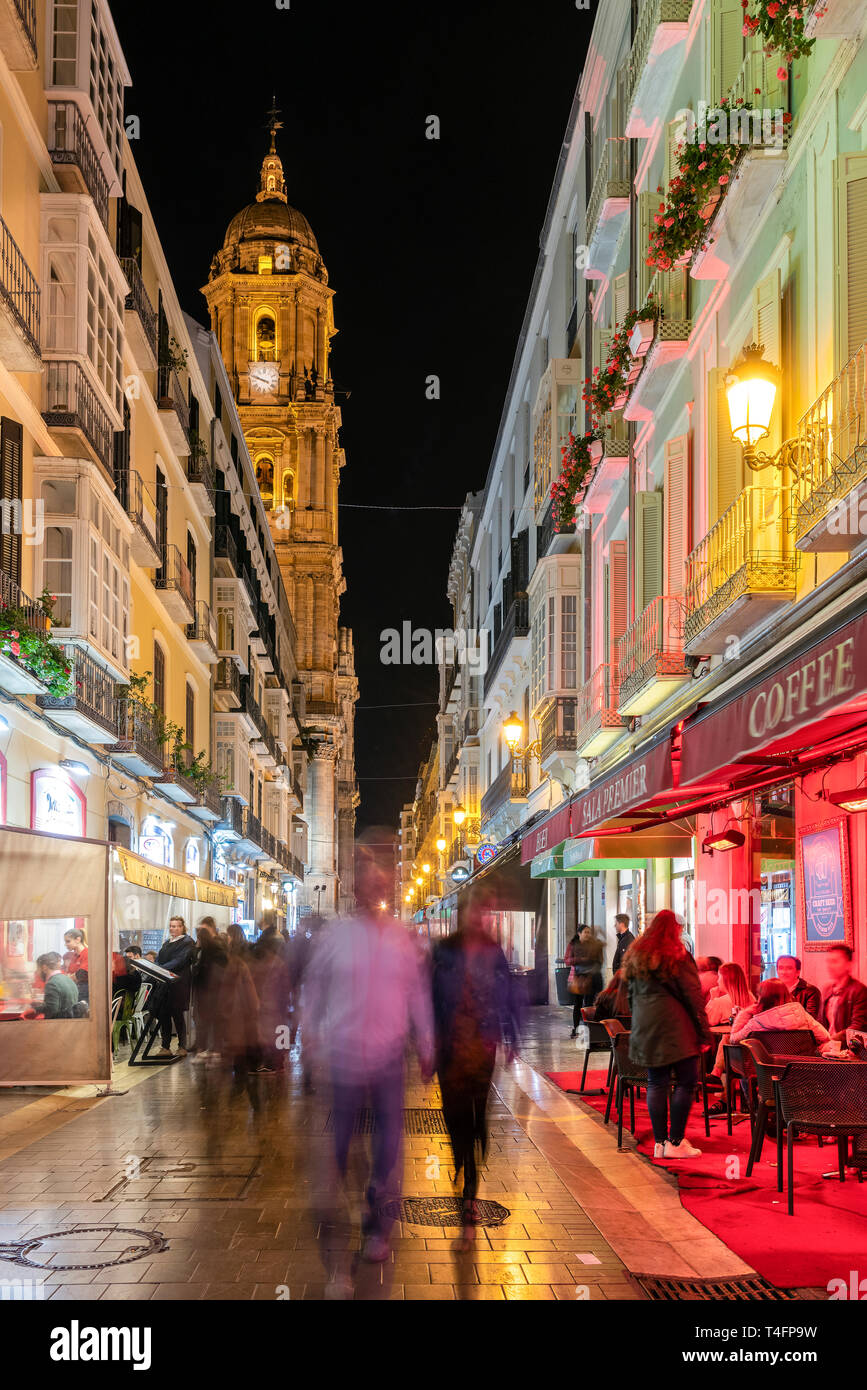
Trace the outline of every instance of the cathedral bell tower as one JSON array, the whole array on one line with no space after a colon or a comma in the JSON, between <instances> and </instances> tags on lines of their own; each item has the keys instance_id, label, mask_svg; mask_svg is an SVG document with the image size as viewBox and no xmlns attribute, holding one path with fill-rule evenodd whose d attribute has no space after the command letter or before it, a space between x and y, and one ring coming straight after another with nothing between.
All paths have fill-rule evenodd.
<instances>
[{"instance_id":1,"label":"cathedral bell tower","mask_svg":"<svg viewBox=\"0 0 867 1390\"><path fill-rule=\"evenodd\" d=\"M305 216L288 204L282 161L277 151L278 112L270 112L270 147L263 160L257 197L232 219L203 291L232 387L270 525L284 586L297 633L297 661L307 703L302 719L312 751L303 815L309 829L304 901L326 914L349 910L353 901L353 858L355 809L358 803L354 766L354 706L358 696L351 633L339 626L339 599L345 588L338 534L338 486L344 455L339 443L340 411L335 403L329 363L331 339L334 335L333 294L315 236Z\"/></svg>"}]
</instances>

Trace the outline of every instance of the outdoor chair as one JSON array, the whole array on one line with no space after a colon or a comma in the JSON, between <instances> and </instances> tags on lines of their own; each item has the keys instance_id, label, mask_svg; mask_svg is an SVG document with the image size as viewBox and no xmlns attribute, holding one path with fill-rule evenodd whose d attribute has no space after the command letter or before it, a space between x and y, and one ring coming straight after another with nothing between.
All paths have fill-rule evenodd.
<instances>
[{"instance_id":1,"label":"outdoor chair","mask_svg":"<svg viewBox=\"0 0 867 1390\"><path fill-rule=\"evenodd\" d=\"M131 1011L127 1009L128 995L124 992L113 996L111 1007L111 1040L112 1052L115 1057L124 1031L129 1042L131 1033L132 1016Z\"/></svg>"},{"instance_id":2,"label":"outdoor chair","mask_svg":"<svg viewBox=\"0 0 867 1390\"><path fill-rule=\"evenodd\" d=\"M573 1094L584 1095L602 1095L603 1089L587 1091L585 1088L590 1052L604 1052L609 1055L609 1062L607 1088L610 1096L613 1071L613 1058L611 1054L611 1041L604 1022L597 1022L593 1016L595 1010L590 1007L581 1009L582 1022L588 1031L588 1045L585 1053L580 1089Z\"/></svg>"},{"instance_id":3,"label":"outdoor chair","mask_svg":"<svg viewBox=\"0 0 867 1390\"><path fill-rule=\"evenodd\" d=\"M739 1044L750 1058L755 1069L757 1091L756 1110L751 1146L745 1176L751 1176L755 1163L761 1154L770 1116L774 1115L776 1123L777 1170L777 1191L783 1192L782 1130L776 1110L777 1102L774 1080L785 1063L777 1064L775 1059L766 1049L763 1041L751 1036L742 1040Z\"/></svg>"},{"instance_id":4,"label":"outdoor chair","mask_svg":"<svg viewBox=\"0 0 867 1390\"><path fill-rule=\"evenodd\" d=\"M808 1028L798 1030L768 1030L749 1035L749 1040L758 1039L771 1057L791 1056L817 1056L818 1046L812 1033Z\"/></svg>"},{"instance_id":5,"label":"outdoor chair","mask_svg":"<svg viewBox=\"0 0 867 1390\"><path fill-rule=\"evenodd\" d=\"M620 1031L615 1033L612 1039L612 1049L616 1072L618 1133L617 1140L618 1150L622 1149L622 1134L625 1103L628 1095L630 1109L630 1132L635 1133L635 1097L636 1091L647 1084L647 1068L631 1061L629 1054L629 1046L630 1032Z\"/></svg>"},{"instance_id":6,"label":"outdoor chair","mask_svg":"<svg viewBox=\"0 0 867 1390\"><path fill-rule=\"evenodd\" d=\"M724 1043L723 1048L725 1068L725 1087L727 1111L727 1134L732 1135L734 1100L736 1093L735 1082L740 1082L741 1095L746 1097L751 1129L754 1123L755 1114L756 1077L754 1070L748 1070L749 1064L739 1044Z\"/></svg>"},{"instance_id":7,"label":"outdoor chair","mask_svg":"<svg viewBox=\"0 0 867 1390\"><path fill-rule=\"evenodd\" d=\"M614 1078L615 1063L614 1042L616 1037L625 1032L628 1036L629 1028L628 1023L620 1019L602 1020L602 1026L605 1030L609 1039L610 1056L607 1087L608 1094L603 1122L608 1125L615 1091Z\"/></svg>"},{"instance_id":8,"label":"outdoor chair","mask_svg":"<svg viewBox=\"0 0 867 1390\"><path fill-rule=\"evenodd\" d=\"M787 1061L779 1068L775 1077L779 1111L778 1132L781 1136L783 1122L786 1128L788 1214L794 1214L794 1137L802 1132L837 1139L840 1182L845 1182L848 1138L867 1136L867 1065L844 1061L835 1062L817 1058Z\"/></svg>"}]
</instances>

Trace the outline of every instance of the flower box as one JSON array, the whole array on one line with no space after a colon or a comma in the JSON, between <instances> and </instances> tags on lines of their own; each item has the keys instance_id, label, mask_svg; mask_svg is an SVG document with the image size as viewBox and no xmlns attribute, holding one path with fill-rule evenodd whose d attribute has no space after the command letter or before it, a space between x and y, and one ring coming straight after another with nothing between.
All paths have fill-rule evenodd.
<instances>
[{"instance_id":1,"label":"flower box","mask_svg":"<svg viewBox=\"0 0 867 1390\"><path fill-rule=\"evenodd\" d=\"M0 689L9 694L21 695L40 694L45 694L47 687L44 683L31 673L11 655L0 652Z\"/></svg>"},{"instance_id":2,"label":"flower box","mask_svg":"<svg viewBox=\"0 0 867 1390\"><path fill-rule=\"evenodd\" d=\"M616 411L622 410L625 406L628 400L629 394L628 390L623 389L615 395L612 405L612 409Z\"/></svg>"},{"instance_id":3,"label":"flower box","mask_svg":"<svg viewBox=\"0 0 867 1390\"><path fill-rule=\"evenodd\" d=\"M595 439L590 444L588 450L591 464L594 468L603 456L603 451L604 447L601 439ZM577 495L582 496L587 487L583 487Z\"/></svg>"},{"instance_id":4,"label":"flower box","mask_svg":"<svg viewBox=\"0 0 867 1390\"><path fill-rule=\"evenodd\" d=\"M629 341L629 347L633 358L640 359L644 357L652 342L655 334L656 325L654 319L643 319L636 322L630 334Z\"/></svg>"}]
</instances>

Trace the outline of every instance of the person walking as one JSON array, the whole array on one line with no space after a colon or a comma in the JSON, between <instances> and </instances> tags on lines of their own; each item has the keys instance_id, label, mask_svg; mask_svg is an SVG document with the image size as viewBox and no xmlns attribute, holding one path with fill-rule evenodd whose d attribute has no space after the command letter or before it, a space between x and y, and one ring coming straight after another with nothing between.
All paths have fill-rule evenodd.
<instances>
[{"instance_id":1,"label":"person walking","mask_svg":"<svg viewBox=\"0 0 867 1390\"><path fill-rule=\"evenodd\" d=\"M224 1065L234 1073L233 1090L236 1095L246 1086L254 1109L258 1104L255 1082L251 1079L261 1063L259 1031L259 1000L248 963L250 958L249 946L238 924L230 924L227 930L227 952L225 966L220 974L215 1017L215 1032Z\"/></svg>"},{"instance_id":2,"label":"person walking","mask_svg":"<svg viewBox=\"0 0 867 1390\"><path fill-rule=\"evenodd\" d=\"M388 900L390 884L374 859L359 864L356 880L357 913L353 918L335 920L323 928L305 973L304 1048L330 1074L333 1096L335 1152L339 1180L345 1183L356 1114L368 1100L373 1113L372 1167L365 1195L363 1259L379 1263L388 1259L391 1220L382 1209L389 1189L400 1195L398 1165L403 1123L405 1052L412 1036L425 1081L434 1074L433 1023L429 982L423 977L420 954L401 924L380 910L380 902Z\"/></svg>"},{"instance_id":3,"label":"person walking","mask_svg":"<svg viewBox=\"0 0 867 1390\"><path fill-rule=\"evenodd\" d=\"M159 1017L161 1040L161 1047L155 1056L165 1058L173 1056L170 1048L173 1026L177 1035L178 1045L175 1056L185 1058L187 1036L185 1015L190 1003L191 975L192 964L196 948L193 939L187 934L185 920L176 915L169 920L169 939L162 944L157 956L157 964L172 972L177 978L169 984Z\"/></svg>"},{"instance_id":4,"label":"person walking","mask_svg":"<svg viewBox=\"0 0 867 1390\"><path fill-rule=\"evenodd\" d=\"M507 958L486 929L486 895L483 885L475 886L460 905L457 932L433 944L432 959L432 987L436 1042L437 1069L442 1095L444 1117L453 1150L456 1185L463 1176L462 1207L462 1243L468 1250L474 1237L478 1216L477 1202L478 1178L477 1153L484 1160L488 1148L487 1105L498 1045L504 1044L510 1062L518 1041L520 1026Z\"/></svg>"},{"instance_id":5,"label":"person walking","mask_svg":"<svg viewBox=\"0 0 867 1390\"><path fill-rule=\"evenodd\" d=\"M216 1060L218 1056L215 1037L215 1022L221 974L226 964L226 941L219 936L214 918L204 917L197 928L196 951L192 964L192 993L196 1048L193 1061L199 1063Z\"/></svg>"},{"instance_id":6,"label":"person walking","mask_svg":"<svg viewBox=\"0 0 867 1390\"><path fill-rule=\"evenodd\" d=\"M612 974L614 975L621 969L626 952L636 939L631 929L631 920L627 913L617 913L614 919L614 926L617 937L615 952L612 961Z\"/></svg>"},{"instance_id":7,"label":"person walking","mask_svg":"<svg viewBox=\"0 0 867 1390\"><path fill-rule=\"evenodd\" d=\"M603 947L589 925L581 925L567 946L563 962L570 968L569 989L574 995L572 1026L570 1037L574 1038L581 1021L581 1008L592 1004L596 994L602 989L601 968L603 956Z\"/></svg>"},{"instance_id":8,"label":"person walking","mask_svg":"<svg viewBox=\"0 0 867 1390\"><path fill-rule=\"evenodd\" d=\"M671 910L658 911L649 927L627 952L623 966L628 988L632 1015L629 1049L630 1060L647 1068L647 1104L653 1130L655 1159L685 1159L701 1155L685 1138L685 1130L699 1078L700 1054L713 1043L703 1001L698 970L682 939L683 923ZM672 1074L675 1085L670 1097Z\"/></svg>"}]
</instances>

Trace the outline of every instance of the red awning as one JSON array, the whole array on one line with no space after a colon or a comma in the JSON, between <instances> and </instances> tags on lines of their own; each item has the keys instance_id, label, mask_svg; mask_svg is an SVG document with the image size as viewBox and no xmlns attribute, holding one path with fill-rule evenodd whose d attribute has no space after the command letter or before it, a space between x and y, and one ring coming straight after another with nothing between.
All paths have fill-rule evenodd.
<instances>
[{"instance_id":1,"label":"red awning","mask_svg":"<svg viewBox=\"0 0 867 1390\"><path fill-rule=\"evenodd\" d=\"M583 838L599 827L620 817L648 812L661 805L670 803L674 796L670 737L666 735L664 739L646 751L635 756L618 769L572 801L571 838Z\"/></svg>"},{"instance_id":2,"label":"red awning","mask_svg":"<svg viewBox=\"0 0 867 1390\"><path fill-rule=\"evenodd\" d=\"M521 862L527 864L537 855L554 848L570 837L570 824L571 802L562 804L535 826L521 840Z\"/></svg>"},{"instance_id":3,"label":"red awning","mask_svg":"<svg viewBox=\"0 0 867 1390\"><path fill-rule=\"evenodd\" d=\"M816 745L837 738L867 721L867 614L842 627L734 699L683 727L680 763L680 788L697 788L710 777L719 784L780 758L781 765Z\"/></svg>"}]
</instances>

